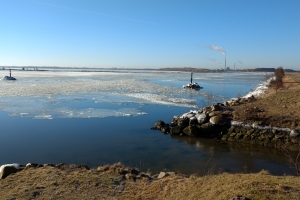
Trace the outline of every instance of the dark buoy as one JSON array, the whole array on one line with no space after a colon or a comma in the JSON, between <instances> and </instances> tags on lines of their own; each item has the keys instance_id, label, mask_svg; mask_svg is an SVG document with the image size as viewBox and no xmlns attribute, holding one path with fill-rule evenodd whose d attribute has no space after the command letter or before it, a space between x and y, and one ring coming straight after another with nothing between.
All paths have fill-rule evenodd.
<instances>
[{"instance_id":1,"label":"dark buoy","mask_svg":"<svg viewBox=\"0 0 300 200\"><path fill-rule=\"evenodd\" d=\"M16 78L12 77L11 74L11 69L9 69L10 76L6 76L2 79L5 80L16 80Z\"/></svg>"},{"instance_id":2,"label":"dark buoy","mask_svg":"<svg viewBox=\"0 0 300 200\"><path fill-rule=\"evenodd\" d=\"M193 84L192 80L193 82L193 73L191 73L191 79L189 84L185 85L183 85L183 88L191 89L198 90L202 89L204 87L199 86L195 81Z\"/></svg>"}]
</instances>

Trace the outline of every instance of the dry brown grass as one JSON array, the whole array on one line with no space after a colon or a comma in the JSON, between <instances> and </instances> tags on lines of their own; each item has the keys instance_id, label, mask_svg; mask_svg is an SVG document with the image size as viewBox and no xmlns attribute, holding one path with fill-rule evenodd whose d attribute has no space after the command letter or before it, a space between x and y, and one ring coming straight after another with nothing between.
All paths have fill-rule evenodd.
<instances>
[{"instance_id":1,"label":"dry brown grass","mask_svg":"<svg viewBox=\"0 0 300 200\"><path fill-rule=\"evenodd\" d=\"M289 128L293 129L300 130L300 84L285 83L281 88L279 88L276 93L275 87L270 88L265 94L261 96L255 101L248 103L231 107L235 110L234 120L239 121L244 121L250 123L255 123L263 125L268 125L276 127L280 127ZM295 82L300 81L300 73L286 73L283 79L283 82Z\"/></svg>"},{"instance_id":2,"label":"dry brown grass","mask_svg":"<svg viewBox=\"0 0 300 200\"><path fill-rule=\"evenodd\" d=\"M193 175L189 177L178 174L160 179L152 178L154 179L143 178L134 180L132 179L127 179L117 171L121 169L126 170L131 169L118 165L112 166L99 167L106 170L93 169L63 170L52 167L30 168L9 176L6 179L0 180L0 193L1 199L101 199L175 199L185 199L194 200L203 199L208 200L229 199L238 195L242 195L252 199L300 199L300 178L292 176L272 176L268 172L264 171L254 174L232 174L224 173L200 177Z\"/></svg>"}]
</instances>

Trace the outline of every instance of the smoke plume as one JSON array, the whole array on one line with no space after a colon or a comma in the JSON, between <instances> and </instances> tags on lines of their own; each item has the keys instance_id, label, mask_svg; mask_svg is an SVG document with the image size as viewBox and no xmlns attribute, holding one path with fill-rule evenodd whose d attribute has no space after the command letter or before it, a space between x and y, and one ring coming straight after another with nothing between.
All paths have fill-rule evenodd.
<instances>
[{"instance_id":1,"label":"smoke plume","mask_svg":"<svg viewBox=\"0 0 300 200\"><path fill-rule=\"evenodd\" d=\"M224 55L226 56L226 52L223 48L219 46L216 46L213 44L206 47L212 50L220 52Z\"/></svg>"}]
</instances>

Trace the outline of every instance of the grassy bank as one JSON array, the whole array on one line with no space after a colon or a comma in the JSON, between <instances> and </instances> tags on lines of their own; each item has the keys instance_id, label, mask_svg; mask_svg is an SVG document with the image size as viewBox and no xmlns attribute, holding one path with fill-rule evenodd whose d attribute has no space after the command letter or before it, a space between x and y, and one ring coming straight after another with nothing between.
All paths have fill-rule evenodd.
<instances>
[{"instance_id":1,"label":"grassy bank","mask_svg":"<svg viewBox=\"0 0 300 200\"><path fill-rule=\"evenodd\" d=\"M249 199L300 199L300 178L293 176L272 176L266 171L254 174L232 174L224 173L199 177L193 175L188 177L180 174L173 174L160 178L156 175L152 176L149 174L139 172L123 166L119 164L101 167L97 169L73 168L66 167L62 168L49 166L43 167L30 167L9 176L5 179L0 180L0 193L1 199L187 199L191 200L195 199L229 199L240 196L246 197Z\"/></svg>"}]
</instances>

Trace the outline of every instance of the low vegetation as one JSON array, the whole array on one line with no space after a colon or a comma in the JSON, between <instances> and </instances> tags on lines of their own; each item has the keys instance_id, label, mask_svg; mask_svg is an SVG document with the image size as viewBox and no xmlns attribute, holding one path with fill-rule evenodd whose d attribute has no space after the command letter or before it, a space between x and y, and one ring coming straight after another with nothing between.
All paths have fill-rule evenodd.
<instances>
[{"instance_id":1,"label":"low vegetation","mask_svg":"<svg viewBox=\"0 0 300 200\"><path fill-rule=\"evenodd\" d=\"M135 175L129 176L124 175L124 172L129 172L133 169L127 168L118 163L114 165L103 166L96 169L77 168L71 169L66 167L60 168L51 166L39 167L31 167L10 175L7 178L0 180L0 193L1 199L95 199L145 199L149 200L153 199L185 199L192 200L207 199L205 200L232 199L296 199L300 199L300 178L293 176L273 176L264 170L258 173L252 174L235 174L223 173L212 175L208 175L200 177L195 175L187 176L180 174L170 173L170 175L160 178L156 175L152 176L148 175L132 178ZM138 171L134 169L134 172Z\"/></svg>"}]
</instances>

